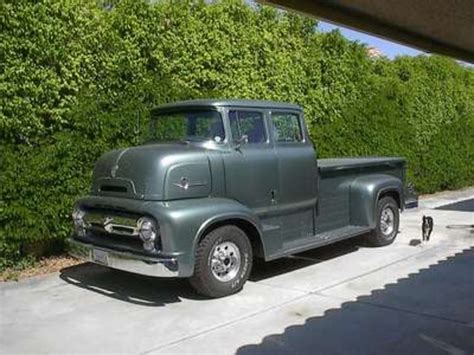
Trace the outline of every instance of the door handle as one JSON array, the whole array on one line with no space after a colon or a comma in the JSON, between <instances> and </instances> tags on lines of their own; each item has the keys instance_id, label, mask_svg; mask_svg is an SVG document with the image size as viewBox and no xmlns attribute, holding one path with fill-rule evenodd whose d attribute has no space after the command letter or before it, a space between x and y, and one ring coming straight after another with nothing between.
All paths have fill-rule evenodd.
<instances>
[{"instance_id":1,"label":"door handle","mask_svg":"<svg viewBox=\"0 0 474 355\"><path fill-rule=\"evenodd\" d=\"M272 189L270 192L271 198L271 203L273 204L277 202L276 197L276 190Z\"/></svg>"}]
</instances>

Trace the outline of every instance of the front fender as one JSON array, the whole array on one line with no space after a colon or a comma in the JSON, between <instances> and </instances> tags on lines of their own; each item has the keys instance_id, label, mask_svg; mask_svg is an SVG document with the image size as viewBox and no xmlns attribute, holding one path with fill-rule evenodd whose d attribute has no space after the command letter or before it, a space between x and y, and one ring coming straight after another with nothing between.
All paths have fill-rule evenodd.
<instances>
[{"instance_id":1,"label":"front fender","mask_svg":"<svg viewBox=\"0 0 474 355\"><path fill-rule=\"evenodd\" d=\"M398 194L400 201L402 207L403 205L403 182L398 178L390 175L382 174L376 174L374 175L363 176L355 179L350 186L350 220L352 225L365 226L372 228L376 228L376 208L379 197L384 193L391 192Z\"/></svg>"},{"instance_id":2,"label":"front fender","mask_svg":"<svg viewBox=\"0 0 474 355\"><path fill-rule=\"evenodd\" d=\"M256 228L261 238L262 234L262 228L261 223L251 210L234 200L222 198L198 198L200 199L177 200L163 203L164 208L157 212L157 218L160 222L160 226L162 234L163 251L178 252L186 261L186 270L181 270L180 275L184 275L191 276L194 270L194 262L195 252L198 242L205 232L207 228L214 224L225 220L234 219L238 219L246 221L252 224Z\"/></svg>"}]
</instances>

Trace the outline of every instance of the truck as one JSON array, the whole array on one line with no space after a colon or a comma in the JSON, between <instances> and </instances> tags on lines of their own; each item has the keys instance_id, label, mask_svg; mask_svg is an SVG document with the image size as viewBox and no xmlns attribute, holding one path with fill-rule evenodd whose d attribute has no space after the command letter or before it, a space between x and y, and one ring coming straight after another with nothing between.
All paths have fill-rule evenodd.
<instances>
[{"instance_id":1,"label":"truck","mask_svg":"<svg viewBox=\"0 0 474 355\"><path fill-rule=\"evenodd\" d=\"M134 273L158 277L187 277L196 291L209 297L223 297L240 291L249 276L256 258L269 261L360 235L372 246L386 246L393 242L399 230L400 214L407 204L416 202L406 200L405 160L397 157L373 157L318 159L307 130L302 107L293 104L251 100L190 100L163 105L151 110L143 145L110 151L99 158L94 167L90 194L76 201L72 214L74 233L67 241L70 254L83 260Z\"/></svg>"}]
</instances>

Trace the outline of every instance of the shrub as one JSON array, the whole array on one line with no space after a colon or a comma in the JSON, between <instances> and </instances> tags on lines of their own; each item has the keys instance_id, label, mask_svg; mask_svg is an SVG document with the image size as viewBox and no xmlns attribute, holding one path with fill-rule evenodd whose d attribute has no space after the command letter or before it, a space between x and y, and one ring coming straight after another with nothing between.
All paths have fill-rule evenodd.
<instances>
[{"instance_id":1,"label":"shrub","mask_svg":"<svg viewBox=\"0 0 474 355\"><path fill-rule=\"evenodd\" d=\"M297 103L303 105L311 136L317 145L319 156L402 155L408 159L409 176L421 193L470 185L474 181L473 162L474 83L473 70L448 59L435 56L401 57L394 60L368 58L364 45L346 40L339 32L320 33L316 21L263 6L251 6L242 1L198 2L97 1L87 0L79 2L7 0L0 5L0 150L0 267L8 265L26 254L41 254L61 247L61 242L70 232L70 209L75 198L88 192L91 171L95 160L108 149L137 144L137 127L145 123L150 108L163 102L204 97L268 99Z\"/></svg>"}]
</instances>

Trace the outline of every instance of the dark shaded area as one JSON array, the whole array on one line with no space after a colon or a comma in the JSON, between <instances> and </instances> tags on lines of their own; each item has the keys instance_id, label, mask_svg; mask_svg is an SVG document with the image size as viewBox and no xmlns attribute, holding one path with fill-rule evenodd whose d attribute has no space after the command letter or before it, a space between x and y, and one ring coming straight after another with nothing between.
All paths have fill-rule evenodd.
<instances>
[{"instance_id":1,"label":"dark shaded area","mask_svg":"<svg viewBox=\"0 0 474 355\"><path fill-rule=\"evenodd\" d=\"M363 243L362 237L355 237L329 245L310 250L287 257L268 262L264 262L263 260L256 260L249 280L257 282L268 278L276 276L325 261L347 254L357 251Z\"/></svg>"},{"instance_id":2,"label":"dark shaded area","mask_svg":"<svg viewBox=\"0 0 474 355\"><path fill-rule=\"evenodd\" d=\"M411 239L409 243L410 246L416 246L422 243L421 239Z\"/></svg>"},{"instance_id":3,"label":"dark shaded area","mask_svg":"<svg viewBox=\"0 0 474 355\"><path fill-rule=\"evenodd\" d=\"M180 302L181 298L196 299L205 299L193 291L184 279L163 279L140 275L112 269L92 263L87 263L65 268L60 271L60 278L65 281L75 286L116 299L139 305L157 307L172 303Z\"/></svg>"},{"instance_id":4,"label":"dark shaded area","mask_svg":"<svg viewBox=\"0 0 474 355\"><path fill-rule=\"evenodd\" d=\"M462 353L471 354L474 350L474 248L470 248L447 259L400 280L396 283L386 285L384 289L374 291L371 295L359 297L356 302L346 302L339 308L326 311L324 315L307 319L304 325L291 326L285 329L284 334L267 335L260 344L243 346L238 350L237 354L408 354L431 354Z\"/></svg>"},{"instance_id":5,"label":"dark shaded area","mask_svg":"<svg viewBox=\"0 0 474 355\"><path fill-rule=\"evenodd\" d=\"M474 198L457 202L437 207L437 208L434 209L441 210L459 211L466 212L474 212Z\"/></svg>"}]
</instances>

